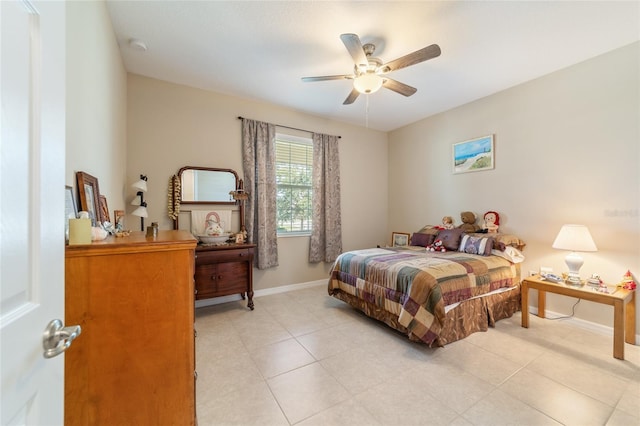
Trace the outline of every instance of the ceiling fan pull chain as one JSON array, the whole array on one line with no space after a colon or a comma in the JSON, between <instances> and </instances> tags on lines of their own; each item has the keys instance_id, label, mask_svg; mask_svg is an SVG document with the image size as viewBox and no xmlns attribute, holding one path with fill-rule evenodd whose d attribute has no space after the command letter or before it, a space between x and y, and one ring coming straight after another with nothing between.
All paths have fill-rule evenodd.
<instances>
[{"instance_id":1,"label":"ceiling fan pull chain","mask_svg":"<svg viewBox=\"0 0 640 426\"><path fill-rule=\"evenodd\" d=\"M366 99L366 103L365 116L365 124L366 128L368 128L369 114L369 94L367 94L365 95Z\"/></svg>"}]
</instances>

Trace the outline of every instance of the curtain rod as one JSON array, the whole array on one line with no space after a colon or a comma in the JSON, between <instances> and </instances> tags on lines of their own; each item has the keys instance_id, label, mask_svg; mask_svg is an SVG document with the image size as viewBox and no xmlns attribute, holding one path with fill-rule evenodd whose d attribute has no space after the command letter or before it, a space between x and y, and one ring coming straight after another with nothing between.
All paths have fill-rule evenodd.
<instances>
[{"instance_id":1,"label":"curtain rod","mask_svg":"<svg viewBox=\"0 0 640 426\"><path fill-rule=\"evenodd\" d=\"M308 130L292 127L283 125L275 124L274 125L278 127L284 128L301 131L311 133L315 133ZM239 116L237 118L242 120L245 117ZM341 136L336 136L339 138L341 138Z\"/></svg>"}]
</instances>

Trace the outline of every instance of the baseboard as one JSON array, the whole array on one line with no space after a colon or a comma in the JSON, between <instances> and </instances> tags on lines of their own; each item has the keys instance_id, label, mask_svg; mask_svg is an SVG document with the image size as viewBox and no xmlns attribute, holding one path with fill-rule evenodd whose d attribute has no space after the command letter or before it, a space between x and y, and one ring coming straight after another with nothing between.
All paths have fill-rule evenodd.
<instances>
[{"instance_id":1,"label":"baseboard","mask_svg":"<svg viewBox=\"0 0 640 426\"><path fill-rule=\"evenodd\" d=\"M265 296L282 293L314 287L316 286L327 285L328 280L325 279L302 283L280 286L266 289L256 290L254 292L254 299ZM235 295L225 296L203 300L197 300L195 303L195 308L215 305L229 302L242 300L241 295L237 294Z\"/></svg>"},{"instance_id":2,"label":"baseboard","mask_svg":"<svg viewBox=\"0 0 640 426\"><path fill-rule=\"evenodd\" d=\"M563 320L572 326L594 332L603 335L613 337L613 327L600 324L574 317L570 317ZM555 319L567 316L553 311L546 310L545 315L548 319ZM538 315L538 308L530 306L529 309L530 314ZM636 334L635 337L635 342L639 342L640 335Z\"/></svg>"},{"instance_id":3,"label":"baseboard","mask_svg":"<svg viewBox=\"0 0 640 426\"><path fill-rule=\"evenodd\" d=\"M254 297L260 297L275 294L304 289L328 284L328 279L319 280L296 284L275 287L266 289L258 290L254 291Z\"/></svg>"}]
</instances>

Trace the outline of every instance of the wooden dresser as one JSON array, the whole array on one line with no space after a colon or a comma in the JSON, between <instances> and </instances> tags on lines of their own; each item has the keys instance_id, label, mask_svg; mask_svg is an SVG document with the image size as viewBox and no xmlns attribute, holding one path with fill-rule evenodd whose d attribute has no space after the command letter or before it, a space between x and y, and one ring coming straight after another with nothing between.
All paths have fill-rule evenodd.
<instances>
[{"instance_id":1,"label":"wooden dresser","mask_svg":"<svg viewBox=\"0 0 640 426\"><path fill-rule=\"evenodd\" d=\"M229 244L227 245L199 245L196 250L196 265L195 276L196 300L199 300L235 294L240 294L248 299L248 308L254 310L252 276L253 268L254 244Z\"/></svg>"},{"instance_id":2,"label":"wooden dresser","mask_svg":"<svg viewBox=\"0 0 640 426\"><path fill-rule=\"evenodd\" d=\"M65 425L195 425L194 263L196 240L190 233L183 231L159 231L156 238L146 238L144 232L135 232L124 238L109 237L105 240L87 245L67 246L65 263L66 305L65 323L81 324L82 332L65 355Z\"/></svg>"}]
</instances>

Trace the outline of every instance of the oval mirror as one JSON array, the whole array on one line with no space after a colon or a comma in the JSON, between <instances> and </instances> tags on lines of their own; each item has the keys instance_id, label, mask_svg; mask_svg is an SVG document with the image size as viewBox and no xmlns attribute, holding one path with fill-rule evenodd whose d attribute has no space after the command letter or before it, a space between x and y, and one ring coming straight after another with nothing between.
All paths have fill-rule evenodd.
<instances>
[{"instance_id":1,"label":"oval mirror","mask_svg":"<svg viewBox=\"0 0 640 426\"><path fill-rule=\"evenodd\" d=\"M181 202L186 203L236 204L228 192L235 191L238 187L238 175L234 170L202 167L187 166L180 169L178 173L181 184Z\"/></svg>"}]
</instances>

